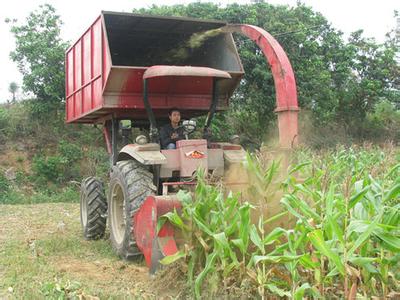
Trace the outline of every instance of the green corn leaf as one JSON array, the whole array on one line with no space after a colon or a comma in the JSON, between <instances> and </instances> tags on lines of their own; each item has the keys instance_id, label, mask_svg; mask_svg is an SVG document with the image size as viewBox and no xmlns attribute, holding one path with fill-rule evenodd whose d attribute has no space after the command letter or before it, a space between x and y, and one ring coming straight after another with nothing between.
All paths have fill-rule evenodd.
<instances>
[{"instance_id":1,"label":"green corn leaf","mask_svg":"<svg viewBox=\"0 0 400 300\"><path fill-rule=\"evenodd\" d=\"M311 288L311 286L307 283L305 283L296 289L296 290L293 296L294 296L293 299L296 300L302 300L304 296L306 290Z\"/></svg>"},{"instance_id":2,"label":"green corn leaf","mask_svg":"<svg viewBox=\"0 0 400 300\"><path fill-rule=\"evenodd\" d=\"M263 243L265 245L269 245L277 241L282 235L286 234L287 231L285 229L278 227L276 228L275 228L264 238Z\"/></svg>"},{"instance_id":3,"label":"green corn leaf","mask_svg":"<svg viewBox=\"0 0 400 300\"><path fill-rule=\"evenodd\" d=\"M200 299L201 298L201 294L200 292L202 284L206 276L213 268L214 262L217 256L217 252L214 252L209 255L208 255L206 259L206 263L204 268L198 275L195 281L195 295L197 299Z\"/></svg>"},{"instance_id":4,"label":"green corn leaf","mask_svg":"<svg viewBox=\"0 0 400 300\"><path fill-rule=\"evenodd\" d=\"M318 229L319 230L313 230L315 231L309 233L308 236L311 242L314 246L317 249L330 260L331 260L338 269L341 274L343 275L345 274L345 270L344 265L339 256L331 250L331 249L326 243L323 237L323 235L322 231Z\"/></svg>"},{"instance_id":5,"label":"green corn leaf","mask_svg":"<svg viewBox=\"0 0 400 300\"><path fill-rule=\"evenodd\" d=\"M307 238L307 233L309 233L305 230L302 230L300 235L296 237L295 242L294 240L294 245L292 247L294 250L298 249L306 244L305 241Z\"/></svg>"},{"instance_id":6,"label":"green corn leaf","mask_svg":"<svg viewBox=\"0 0 400 300\"><path fill-rule=\"evenodd\" d=\"M391 176L391 175L399 169L400 169L400 163L399 163L392 168L390 170L386 176L384 177L387 178Z\"/></svg>"},{"instance_id":7,"label":"green corn leaf","mask_svg":"<svg viewBox=\"0 0 400 300\"><path fill-rule=\"evenodd\" d=\"M169 256L167 256L160 260L160 263L164 265L168 265L180 259L181 258L186 257L186 255L183 251L179 251L174 254Z\"/></svg>"},{"instance_id":8,"label":"green corn leaf","mask_svg":"<svg viewBox=\"0 0 400 300\"><path fill-rule=\"evenodd\" d=\"M358 249L363 243L369 239L372 233L377 227L378 220L381 218L383 212L381 212L374 220L371 224L369 224L367 228L365 230L356 240L351 248L349 249L348 254L350 256L352 256L356 249Z\"/></svg>"},{"instance_id":9,"label":"green corn leaf","mask_svg":"<svg viewBox=\"0 0 400 300\"><path fill-rule=\"evenodd\" d=\"M313 270L319 267L320 265L319 261L317 262L313 262L310 255L308 254L306 254L301 257L299 261L301 265L302 265L306 268Z\"/></svg>"},{"instance_id":10,"label":"green corn leaf","mask_svg":"<svg viewBox=\"0 0 400 300\"><path fill-rule=\"evenodd\" d=\"M263 182L265 186L269 186L270 185L275 174L276 174L280 164L279 162L272 161L272 163L270 167L267 171L267 172L264 176Z\"/></svg>"},{"instance_id":11,"label":"green corn leaf","mask_svg":"<svg viewBox=\"0 0 400 300\"><path fill-rule=\"evenodd\" d=\"M331 184L329 187L328 194L327 192L325 202L326 210L326 214L329 215L333 214L334 208L334 195L335 189L337 185L335 184Z\"/></svg>"},{"instance_id":12,"label":"green corn leaf","mask_svg":"<svg viewBox=\"0 0 400 300\"><path fill-rule=\"evenodd\" d=\"M234 252L233 252L228 240L224 232L220 232L222 233L214 234L213 237L214 239L221 249L223 249L224 253L224 255L229 255L233 262L237 263L237 258Z\"/></svg>"},{"instance_id":13,"label":"green corn leaf","mask_svg":"<svg viewBox=\"0 0 400 300\"><path fill-rule=\"evenodd\" d=\"M400 238L393 235L394 234L386 233L381 233L377 235L378 238L383 241L382 246L387 249L396 253L400 252Z\"/></svg>"},{"instance_id":14,"label":"green corn leaf","mask_svg":"<svg viewBox=\"0 0 400 300\"><path fill-rule=\"evenodd\" d=\"M163 221L158 222L157 227L159 229L160 229L165 222L165 219L167 219L174 225L178 227L179 229L184 230L189 230L187 226L184 223L182 219L177 213L176 211L172 212L169 212L165 214L158 219L160 220L164 219L164 223L163 222ZM161 225L159 228L158 227L160 225Z\"/></svg>"},{"instance_id":15,"label":"green corn leaf","mask_svg":"<svg viewBox=\"0 0 400 300\"><path fill-rule=\"evenodd\" d=\"M370 187L368 186L366 186L359 192L355 195L352 196L349 201L349 206L348 204L349 209L352 209L360 200L364 198L365 194L369 191Z\"/></svg>"},{"instance_id":16,"label":"green corn leaf","mask_svg":"<svg viewBox=\"0 0 400 300\"><path fill-rule=\"evenodd\" d=\"M342 230L342 229L337 222L332 216L328 215L327 217L327 221L329 225L332 229L333 232L338 240L339 240L343 247L344 247L345 244L344 239L344 234Z\"/></svg>"},{"instance_id":17,"label":"green corn leaf","mask_svg":"<svg viewBox=\"0 0 400 300\"><path fill-rule=\"evenodd\" d=\"M242 254L245 254L246 250L242 239L235 239L230 241L240 250Z\"/></svg>"},{"instance_id":18,"label":"green corn leaf","mask_svg":"<svg viewBox=\"0 0 400 300\"><path fill-rule=\"evenodd\" d=\"M360 257L352 256L347 259L353 264L362 267L366 267L366 265L370 265L372 263L377 261L378 259L379 258L365 257Z\"/></svg>"},{"instance_id":19,"label":"green corn leaf","mask_svg":"<svg viewBox=\"0 0 400 300\"><path fill-rule=\"evenodd\" d=\"M255 225L253 223L252 226L250 230L250 238L252 242L256 245L261 252L262 254L265 251L264 246L260 237L257 229Z\"/></svg>"},{"instance_id":20,"label":"green corn leaf","mask_svg":"<svg viewBox=\"0 0 400 300\"><path fill-rule=\"evenodd\" d=\"M326 279L331 278L329 277L334 277L340 274L340 273L337 267L335 267L326 275Z\"/></svg>"},{"instance_id":21,"label":"green corn leaf","mask_svg":"<svg viewBox=\"0 0 400 300\"><path fill-rule=\"evenodd\" d=\"M352 220L348 226L347 229L347 234L349 235L354 232L359 233L365 232L370 224L367 221L363 220Z\"/></svg>"},{"instance_id":22,"label":"green corn leaf","mask_svg":"<svg viewBox=\"0 0 400 300\"><path fill-rule=\"evenodd\" d=\"M398 229L398 228L400 225L400 205L397 205L397 207L392 207L388 208L383 216L383 220L382 221L386 226L390 226L392 230L393 229Z\"/></svg>"},{"instance_id":23,"label":"green corn leaf","mask_svg":"<svg viewBox=\"0 0 400 300\"><path fill-rule=\"evenodd\" d=\"M244 204L244 205L239 208L240 222L239 232L239 236L242 240L246 252L249 242L249 233L251 221L250 220L250 209L253 207L247 203Z\"/></svg>"},{"instance_id":24,"label":"green corn leaf","mask_svg":"<svg viewBox=\"0 0 400 300\"><path fill-rule=\"evenodd\" d=\"M387 193L386 192L383 199L383 203L385 203L394 199L398 198L400 193L400 183L397 183L399 184L395 184Z\"/></svg>"},{"instance_id":25,"label":"green corn leaf","mask_svg":"<svg viewBox=\"0 0 400 300\"><path fill-rule=\"evenodd\" d=\"M286 291L280 288L273 284L266 284L266 286L272 293L277 295L281 297L285 297L285 296L289 298L291 297L291 295L289 291Z\"/></svg>"},{"instance_id":26,"label":"green corn leaf","mask_svg":"<svg viewBox=\"0 0 400 300\"><path fill-rule=\"evenodd\" d=\"M310 165L312 163L311 161L307 161L307 162L302 163L295 166L289 171L289 175L290 175L298 171L306 166Z\"/></svg>"},{"instance_id":27,"label":"green corn leaf","mask_svg":"<svg viewBox=\"0 0 400 300\"><path fill-rule=\"evenodd\" d=\"M303 200L293 195L286 195L288 200L292 202L294 207L298 209L308 218L312 218L318 221L320 220L320 216Z\"/></svg>"},{"instance_id":28,"label":"green corn leaf","mask_svg":"<svg viewBox=\"0 0 400 300\"><path fill-rule=\"evenodd\" d=\"M284 205L289 212L290 213L298 219L304 219L304 216L300 215L295 209L292 205L289 200L289 195L285 195L281 200L280 202Z\"/></svg>"},{"instance_id":29,"label":"green corn leaf","mask_svg":"<svg viewBox=\"0 0 400 300\"><path fill-rule=\"evenodd\" d=\"M213 237L216 242L224 251L228 251L230 248L229 243L224 232L220 232L222 233L213 234Z\"/></svg>"},{"instance_id":30,"label":"green corn leaf","mask_svg":"<svg viewBox=\"0 0 400 300\"><path fill-rule=\"evenodd\" d=\"M277 256L267 255L255 255L253 258L254 262L256 265L260 262L264 261L272 263L283 263L292 262L298 260L303 256L301 255L281 255Z\"/></svg>"},{"instance_id":31,"label":"green corn leaf","mask_svg":"<svg viewBox=\"0 0 400 300\"><path fill-rule=\"evenodd\" d=\"M277 214L271 217L264 221L264 225L275 221L276 220L289 213L287 211L283 211L283 212Z\"/></svg>"},{"instance_id":32,"label":"green corn leaf","mask_svg":"<svg viewBox=\"0 0 400 300\"><path fill-rule=\"evenodd\" d=\"M192 203L193 199L192 201L192 195L188 192L183 190L179 190L177 194L176 195L178 199L179 200L184 203L186 204L188 203Z\"/></svg>"},{"instance_id":33,"label":"green corn leaf","mask_svg":"<svg viewBox=\"0 0 400 300\"><path fill-rule=\"evenodd\" d=\"M210 236L214 235L213 234L207 226L195 215L194 214L193 219L198 227L204 232Z\"/></svg>"},{"instance_id":34,"label":"green corn leaf","mask_svg":"<svg viewBox=\"0 0 400 300\"><path fill-rule=\"evenodd\" d=\"M357 193L361 192L364 188L364 180L359 180L354 183L355 192Z\"/></svg>"}]
</instances>

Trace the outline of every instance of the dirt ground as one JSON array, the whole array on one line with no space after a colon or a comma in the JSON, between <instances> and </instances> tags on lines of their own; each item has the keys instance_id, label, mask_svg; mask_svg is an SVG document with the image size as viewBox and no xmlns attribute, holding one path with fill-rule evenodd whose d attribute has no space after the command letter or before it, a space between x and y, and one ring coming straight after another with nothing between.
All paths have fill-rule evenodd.
<instances>
[{"instance_id":1,"label":"dirt ground","mask_svg":"<svg viewBox=\"0 0 400 300\"><path fill-rule=\"evenodd\" d=\"M33 298L40 297L48 283L65 283L75 281L79 283L79 288L74 292L83 299L109 298L140 299L174 299L183 293L183 289L177 278L171 278L171 272L164 270L154 277L149 276L147 268L142 261L132 263L124 262L115 256L107 239L98 241L85 241L82 237L79 218L79 204L53 203L49 204L25 205L0 205L0 299L17 298Z\"/></svg>"}]
</instances>

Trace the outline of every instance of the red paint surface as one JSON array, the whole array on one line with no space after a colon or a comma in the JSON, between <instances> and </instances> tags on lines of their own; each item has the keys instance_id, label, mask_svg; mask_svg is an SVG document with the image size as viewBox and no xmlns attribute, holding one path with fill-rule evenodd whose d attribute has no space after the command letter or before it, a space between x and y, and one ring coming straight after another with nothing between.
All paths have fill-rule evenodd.
<instances>
[{"instance_id":1,"label":"red paint surface","mask_svg":"<svg viewBox=\"0 0 400 300\"><path fill-rule=\"evenodd\" d=\"M278 122L280 146L284 148L290 148L297 144L298 136L298 105L296 84L293 69L287 56L280 44L267 32L263 29L252 25L239 25L241 24L232 26L237 29L236 31L248 37L256 43L263 52L270 66L274 80L276 95L276 102L277 106L275 111L278 113Z\"/></svg>"},{"instance_id":2,"label":"red paint surface","mask_svg":"<svg viewBox=\"0 0 400 300\"><path fill-rule=\"evenodd\" d=\"M148 196L139 210L133 217L134 225L134 234L138 247L143 254L147 265L151 268L151 263L153 243L158 243L164 256L175 254L178 250L174 238L174 229L172 225L166 221L157 234L157 220L163 215L168 212L176 210L180 210L181 206L178 200L164 198L161 196Z\"/></svg>"},{"instance_id":3,"label":"red paint surface","mask_svg":"<svg viewBox=\"0 0 400 300\"><path fill-rule=\"evenodd\" d=\"M66 52L66 108L66 121L71 122L78 119L83 115L100 108L104 102L103 99L102 89L109 72L111 65L111 61L107 44L104 40L106 39L102 24L102 16L99 16L91 26L85 32Z\"/></svg>"}]
</instances>

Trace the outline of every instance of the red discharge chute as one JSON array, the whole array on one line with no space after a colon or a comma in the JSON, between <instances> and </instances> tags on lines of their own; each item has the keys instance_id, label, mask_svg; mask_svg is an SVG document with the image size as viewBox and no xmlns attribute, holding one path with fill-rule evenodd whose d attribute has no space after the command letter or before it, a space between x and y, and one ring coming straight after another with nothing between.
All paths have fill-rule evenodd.
<instances>
[{"instance_id":1,"label":"red discharge chute","mask_svg":"<svg viewBox=\"0 0 400 300\"><path fill-rule=\"evenodd\" d=\"M243 24L226 25L227 31L240 33L254 41L259 46L266 58L271 68L276 91L276 102L277 106L275 110L278 115L279 139L281 148L291 148L298 144L298 113L299 109L298 104L296 83L292 67L286 54L278 42L267 32L263 29L256 26Z\"/></svg>"}]
</instances>

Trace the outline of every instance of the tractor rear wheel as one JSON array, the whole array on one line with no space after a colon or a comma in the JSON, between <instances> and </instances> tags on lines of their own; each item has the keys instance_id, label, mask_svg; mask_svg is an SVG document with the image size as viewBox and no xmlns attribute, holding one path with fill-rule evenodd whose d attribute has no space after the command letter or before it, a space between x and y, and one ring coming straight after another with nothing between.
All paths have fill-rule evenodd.
<instances>
[{"instance_id":1,"label":"tractor rear wheel","mask_svg":"<svg viewBox=\"0 0 400 300\"><path fill-rule=\"evenodd\" d=\"M109 193L109 215L110 237L113 247L117 254L124 259L130 260L141 255L134 238L133 217L141 206L148 195L155 195L156 189L153 183L153 177L152 173L139 163L133 160L119 161L112 169Z\"/></svg>"},{"instance_id":2,"label":"tractor rear wheel","mask_svg":"<svg viewBox=\"0 0 400 300\"><path fill-rule=\"evenodd\" d=\"M103 183L95 177L88 177L82 181L81 186L80 215L81 223L83 231L83 235L85 239L90 240L94 240L99 239L103 237L105 232L107 215L107 201L105 196Z\"/></svg>"}]
</instances>

